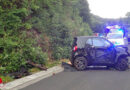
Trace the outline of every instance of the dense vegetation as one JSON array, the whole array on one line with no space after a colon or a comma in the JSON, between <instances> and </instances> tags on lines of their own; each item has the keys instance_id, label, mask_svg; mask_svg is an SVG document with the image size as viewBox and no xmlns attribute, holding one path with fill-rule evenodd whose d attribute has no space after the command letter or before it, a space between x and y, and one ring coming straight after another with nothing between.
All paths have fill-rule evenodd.
<instances>
[{"instance_id":1,"label":"dense vegetation","mask_svg":"<svg viewBox=\"0 0 130 90\"><path fill-rule=\"evenodd\" d=\"M20 68L24 66L24 67L28 68L27 61L31 61L38 64L44 65L48 62L52 60L59 60L65 58L69 58L70 56L72 40L74 36L85 35L89 35L93 34L91 28L95 28L96 27L92 27L91 16L89 8L89 6L86 0L0 0L0 73L9 73L18 71Z\"/></svg>"},{"instance_id":2,"label":"dense vegetation","mask_svg":"<svg viewBox=\"0 0 130 90\"><path fill-rule=\"evenodd\" d=\"M120 26L125 30L130 32L130 12L128 12L127 14L126 12L126 17L114 19L102 18L98 16L92 14L91 17L91 22L90 26L94 33L104 33L105 31L106 26L111 25L109 26L114 25L119 25Z\"/></svg>"}]
</instances>

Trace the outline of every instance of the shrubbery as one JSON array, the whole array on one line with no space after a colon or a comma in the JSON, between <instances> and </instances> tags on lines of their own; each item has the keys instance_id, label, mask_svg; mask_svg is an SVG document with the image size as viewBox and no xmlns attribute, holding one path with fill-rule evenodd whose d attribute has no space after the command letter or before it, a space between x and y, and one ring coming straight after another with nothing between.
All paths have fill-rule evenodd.
<instances>
[{"instance_id":1,"label":"shrubbery","mask_svg":"<svg viewBox=\"0 0 130 90\"><path fill-rule=\"evenodd\" d=\"M0 0L0 73L9 73L14 72L20 70L21 67L27 67L27 61L31 61L35 63L44 65L50 60L48 59L59 60L64 58L68 58L70 57L72 41L74 36L83 35L88 35L92 34L91 28L89 26L90 23L89 10L87 2L85 4L85 0ZM83 4L87 5L83 7Z\"/></svg>"},{"instance_id":2,"label":"shrubbery","mask_svg":"<svg viewBox=\"0 0 130 90\"><path fill-rule=\"evenodd\" d=\"M32 0L12 0L14 1L8 0L0 0L0 38L0 73L10 73L16 71L17 71L23 66L27 67L26 66L27 61L30 60L35 63L41 64L45 64L45 63L48 58L46 53L44 52L41 51L43 50L39 47L36 47L35 44L37 43L36 40L28 36L27 32L30 28L31 30L31 24L29 23L28 22L29 17L34 9L34 6L30 6L32 5L30 4L34 5L34 1Z\"/></svg>"}]
</instances>

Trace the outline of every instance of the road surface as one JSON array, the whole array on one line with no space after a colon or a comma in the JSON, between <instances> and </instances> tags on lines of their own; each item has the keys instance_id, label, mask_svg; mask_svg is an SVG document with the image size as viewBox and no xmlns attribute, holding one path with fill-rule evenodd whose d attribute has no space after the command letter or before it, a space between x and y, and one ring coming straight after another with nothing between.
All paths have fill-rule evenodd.
<instances>
[{"instance_id":1,"label":"road surface","mask_svg":"<svg viewBox=\"0 0 130 90\"><path fill-rule=\"evenodd\" d=\"M22 90L130 90L130 70L124 71L117 71L113 69L112 70L108 70L105 68L95 68L84 71L77 71L73 68L66 64L65 67L65 71L53 76L42 80L37 83L31 85L25 88L21 89Z\"/></svg>"},{"instance_id":2,"label":"road surface","mask_svg":"<svg viewBox=\"0 0 130 90\"><path fill-rule=\"evenodd\" d=\"M105 68L92 68L88 70L82 71L78 71L74 69L74 68L69 65L65 63L63 63L63 67L65 68L64 72L62 72L58 74L48 78L42 80L37 83L31 85L25 88L24 88L20 90L130 90L130 69L126 71L117 71L113 69L109 70Z\"/></svg>"}]
</instances>

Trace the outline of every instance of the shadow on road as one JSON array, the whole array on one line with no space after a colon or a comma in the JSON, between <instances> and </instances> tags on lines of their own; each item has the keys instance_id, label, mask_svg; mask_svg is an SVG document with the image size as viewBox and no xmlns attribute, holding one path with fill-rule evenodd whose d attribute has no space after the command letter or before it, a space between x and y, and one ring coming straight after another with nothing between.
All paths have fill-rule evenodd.
<instances>
[{"instance_id":1,"label":"shadow on road","mask_svg":"<svg viewBox=\"0 0 130 90\"><path fill-rule=\"evenodd\" d=\"M65 62L62 62L62 67L64 68L64 72L76 72L77 70L69 64ZM112 71L116 69L113 68L101 67L89 67L85 70L84 71L99 70L101 71L102 70L106 70L104 71L108 70L112 70Z\"/></svg>"},{"instance_id":2,"label":"shadow on road","mask_svg":"<svg viewBox=\"0 0 130 90\"><path fill-rule=\"evenodd\" d=\"M73 72L78 71L76 69L69 64L65 62L62 62L62 67L64 68L64 72Z\"/></svg>"}]
</instances>

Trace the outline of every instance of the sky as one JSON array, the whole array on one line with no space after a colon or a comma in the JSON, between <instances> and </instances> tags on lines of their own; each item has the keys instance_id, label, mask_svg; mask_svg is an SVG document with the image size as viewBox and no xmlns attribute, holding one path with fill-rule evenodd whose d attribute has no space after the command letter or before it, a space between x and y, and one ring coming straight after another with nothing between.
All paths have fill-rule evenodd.
<instances>
[{"instance_id":1,"label":"sky","mask_svg":"<svg viewBox=\"0 0 130 90\"><path fill-rule=\"evenodd\" d=\"M86 0L88 1L91 12L92 13L101 17L106 18L118 18L125 17L126 13L129 12L130 12L130 0Z\"/></svg>"}]
</instances>

